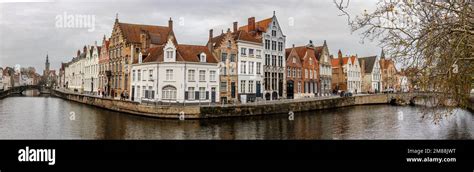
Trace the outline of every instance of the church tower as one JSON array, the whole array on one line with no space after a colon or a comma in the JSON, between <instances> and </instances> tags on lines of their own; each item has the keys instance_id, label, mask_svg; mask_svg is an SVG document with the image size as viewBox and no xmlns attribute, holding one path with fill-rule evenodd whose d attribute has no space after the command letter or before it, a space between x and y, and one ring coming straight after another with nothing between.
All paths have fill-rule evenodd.
<instances>
[{"instance_id":1,"label":"church tower","mask_svg":"<svg viewBox=\"0 0 474 172\"><path fill-rule=\"evenodd\" d=\"M46 57L45 70L48 75L49 73L50 65L48 55L48 53Z\"/></svg>"}]
</instances>

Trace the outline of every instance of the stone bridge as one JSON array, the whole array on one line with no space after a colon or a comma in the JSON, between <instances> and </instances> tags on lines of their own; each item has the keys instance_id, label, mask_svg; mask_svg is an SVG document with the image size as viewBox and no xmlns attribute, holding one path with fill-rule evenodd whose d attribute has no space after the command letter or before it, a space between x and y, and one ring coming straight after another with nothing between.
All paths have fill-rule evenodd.
<instances>
[{"instance_id":1,"label":"stone bridge","mask_svg":"<svg viewBox=\"0 0 474 172\"><path fill-rule=\"evenodd\" d=\"M41 93L39 94L50 94L50 89L42 86L40 85L26 85L22 86L19 86L13 87L7 90L1 91L0 92L0 98L3 98L9 96L13 94L23 94L24 91L31 90L37 90Z\"/></svg>"}]
</instances>

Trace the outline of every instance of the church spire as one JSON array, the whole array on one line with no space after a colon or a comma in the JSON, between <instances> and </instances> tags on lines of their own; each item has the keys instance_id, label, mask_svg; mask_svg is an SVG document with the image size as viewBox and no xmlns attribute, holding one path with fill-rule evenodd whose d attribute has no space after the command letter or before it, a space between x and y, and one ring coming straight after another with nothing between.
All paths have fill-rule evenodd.
<instances>
[{"instance_id":1,"label":"church spire","mask_svg":"<svg viewBox=\"0 0 474 172\"><path fill-rule=\"evenodd\" d=\"M48 54L47 52L46 60L46 64L49 64L49 59Z\"/></svg>"}]
</instances>

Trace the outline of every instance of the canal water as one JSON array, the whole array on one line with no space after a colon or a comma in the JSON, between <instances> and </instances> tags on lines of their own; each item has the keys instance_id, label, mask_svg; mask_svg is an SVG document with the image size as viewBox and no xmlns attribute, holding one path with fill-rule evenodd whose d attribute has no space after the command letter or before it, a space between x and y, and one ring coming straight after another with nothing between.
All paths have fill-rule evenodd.
<instances>
[{"instance_id":1,"label":"canal water","mask_svg":"<svg viewBox=\"0 0 474 172\"><path fill-rule=\"evenodd\" d=\"M0 139L474 139L474 118L472 112L460 109L455 110L453 114L436 124L429 118L422 118L421 107L380 105L357 106L303 113L296 113L293 120L289 120L287 114L255 117L199 120L187 120L183 121L175 120L150 118L118 113L53 97L37 97L26 96L22 97L11 97L0 100Z\"/></svg>"}]
</instances>

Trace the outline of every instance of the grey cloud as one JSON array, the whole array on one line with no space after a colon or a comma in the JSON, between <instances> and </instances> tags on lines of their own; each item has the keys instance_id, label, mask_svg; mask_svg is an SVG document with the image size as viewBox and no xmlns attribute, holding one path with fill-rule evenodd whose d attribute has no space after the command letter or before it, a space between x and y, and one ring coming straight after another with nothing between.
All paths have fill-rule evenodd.
<instances>
[{"instance_id":1,"label":"grey cloud","mask_svg":"<svg viewBox=\"0 0 474 172\"><path fill-rule=\"evenodd\" d=\"M320 45L326 40L332 54L336 54L338 49L342 49L344 54L356 54L360 56L377 55L381 52L376 43L370 43L360 44L360 36L356 34L351 34L346 22L346 18L338 16L340 13L335 7L332 0L314 1L315 0L298 1L294 0L276 1L264 0L258 1L242 0L244 1L218 0L197 1L185 0L161 1L156 2L151 0L133 1L122 0L118 2L108 0L104 2L63 0L50 3L0 3L0 66L12 66L16 64L35 67L40 74L43 69L46 52L49 53L52 68L58 69L61 62L68 61L74 56L76 51L86 45L91 45L96 41L100 44L104 34L110 36L116 12L119 14L119 20L124 22L157 25L167 25L167 20L172 16L174 23L175 33L180 43L193 44L206 44L209 29L214 29L215 35L232 27L232 22L237 21L240 25L246 25L248 17L255 16L258 21L272 16L275 10L280 23L287 38L287 47L291 47L292 44L301 45L307 44L309 39ZM95 31L89 33L86 28L55 28L55 15L62 15L65 11L69 14L90 15L95 15ZM351 2L351 12L359 13L365 9L374 9L376 0ZM289 26L288 20L291 16L294 20L294 26ZM180 25L180 19L184 19L184 24Z\"/></svg>"}]
</instances>

